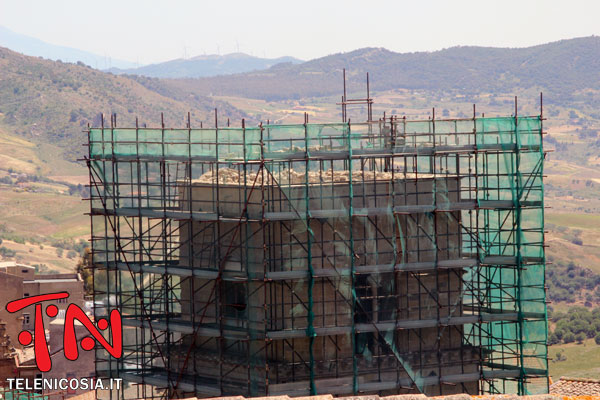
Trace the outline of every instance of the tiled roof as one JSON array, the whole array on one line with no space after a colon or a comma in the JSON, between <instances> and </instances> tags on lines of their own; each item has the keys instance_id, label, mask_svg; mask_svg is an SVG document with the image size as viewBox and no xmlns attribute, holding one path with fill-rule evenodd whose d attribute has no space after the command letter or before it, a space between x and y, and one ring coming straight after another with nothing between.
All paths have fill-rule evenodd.
<instances>
[{"instance_id":1,"label":"tiled roof","mask_svg":"<svg viewBox=\"0 0 600 400\"><path fill-rule=\"evenodd\" d=\"M286 395L281 396L259 397L246 399L242 396L218 397L204 400L426 400L430 399L437 400L566 400L562 395L548 394L526 396L510 395L485 395L473 396L466 394L459 394L444 396L432 397L428 397L422 394L410 394L406 395L379 396L377 395L362 395L342 397L334 397L331 395L323 395L299 397L295 397L291 398ZM589 400L594 397L587 396L579 398L582 400ZM199 398L191 398L185 400L202 400ZM574 400L576 397L569 397L569 400Z\"/></svg>"},{"instance_id":2,"label":"tiled roof","mask_svg":"<svg viewBox=\"0 0 600 400\"><path fill-rule=\"evenodd\" d=\"M565 396L600 396L600 380L596 379L561 377L558 381L550 386L550 393Z\"/></svg>"},{"instance_id":3,"label":"tiled roof","mask_svg":"<svg viewBox=\"0 0 600 400\"><path fill-rule=\"evenodd\" d=\"M520 396L515 394L493 395L483 395L473 396L466 394L459 394L444 396L430 397L420 394L395 395L391 396L364 395L341 397L335 397L329 394L313 396L297 397L290 398L288 395L250 398L247 399L242 396L218 397L209 399L191 398L186 400L430 400L533 400L600 400L600 380L596 379L562 377L555 383L551 384L550 389L550 394L545 394L524 396Z\"/></svg>"}]
</instances>

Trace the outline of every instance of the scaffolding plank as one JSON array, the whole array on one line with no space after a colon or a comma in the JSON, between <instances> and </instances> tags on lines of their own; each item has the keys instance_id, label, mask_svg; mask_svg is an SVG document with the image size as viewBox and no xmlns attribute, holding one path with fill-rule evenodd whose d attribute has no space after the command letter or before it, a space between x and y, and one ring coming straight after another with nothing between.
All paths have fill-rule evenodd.
<instances>
[{"instance_id":1,"label":"scaffolding plank","mask_svg":"<svg viewBox=\"0 0 600 400\"><path fill-rule=\"evenodd\" d=\"M510 371L515 372L521 373L520 372L522 368L527 376L542 376L546 374L546 370L538 368L526 367L521 368L521 366L504 364L500 363L486 362L482 362L483 366L489 367L494 369L490 371L484 371L484 374L489 373L493 373L497 371L505 371L505 373Z\"/></svg>"},{"instance_id":2,"label":"scaffolding plank","mask_svg":"<svg viewBox=\"0 0 600 400\"><path fill-rule=\"evenodd\" d=\"M448 212L475 209L477 205L475 201L460 201L462 202L444 203L438 203L438 205L414 205L387 207L353 208L352 217L362 217L398 214L410 214L440 212ZM295 220L305 220L307 217L305 212L300 212L288 211L286 212L265 212L265 219L272 221ZM348 217L349 213L348 209L328 209L323 210L309 210L307 215L311 218L341 218Z\"/></svg>"},{"instance_id":3,"label":"scaffolding plank","mask_svg":"<svg viewBox=\"0 0 600 400\"><path fill-rule=\"evenodd\" d=\"M423 262L392 264L386 264L362 266L355 266L355 274L372 274L387 273L396 271L403 272L412 272L431 271L437 268L444 269L458 269L472 267L477 265L478 260L474 258L462 258L457 259ZM311 278L308 270L293 270L289 271L281 271L267 272L266 276L268 280L305 279ZM313 277L318 278L329 277L350 276L350 267L339 267L335 268L315 269L313 272Z\"/></svg>"},{"instance_id":4,"label":"scaffolding plank","mask_svg":"<svg viewBox=\"0 0 600 400\"><path fill-rule=\"evenodd\" d=\"M516 208L516 205L527 208L534 208L543 206L543 202L539 201L519 201L515 202L512 200L479 200L479 208L486 209L512 209Z\"/></svg>"},{"instance_id":5,"label":"scaffolding plank","mask_svg":"<svg viewBox=\"0 0 600 400\"><path fill-rule=\"evenodd\" d=\"M489 256L485 256L482 261L482 265L488 265L511 266L518 266L518 261L516 256L497 256L491 255ZM539 257L522 257L522 264L538 264L543 263L543 258Z\"/></svg>"},{"instance_id":6,"label":"scaffolding plank","mask_svg":"<svg viewBox=\"0 0 600 400\"><path fill-rule=\"evenodd\" d=\"M437 146L408 146L389 148L362 149L352 148L352 158L396 156L432 156L436 154L453 153L498 152L517 152L517 146L514 142L507 144L487 144L456 146L441 145ZM96 161L146 161L150 162L171 161L191 161L213 163L220 161L234 161L245 162L242 152L236 155L215 157L211 155L178 155L174 154L156 155L142 153L138 155L130 154L122 154L118 152L113 153L99 154L91 154L90 159ZM349 151L336 149L330 150L317 150L313 151L309 150L308 155L306 151L288 152L264 152L264 161L306 160L304 159L327 160L346 159L350 157ZM541 148L536 144L521 145L519 151L539 152ZM260 160L257 156L246 161ZM97 146L103 142L89 142ZM176 144L187 145L184 142ZM122 142L115 142L116 145Z\"/></svg>"},{"instance_id":7,"label":"scaffolding plank","mask_svg":"<svg viewBox=\"0 0 600 400\"><path fill-rule=\"evenodd\" d=\"M109 262L97 262L97 264L102 264L109 270L113 270L130 271L136 273L140 273L142 272L162 275L167 274L186 277L194 276L195 277L207 279L216 279L218 275L218 270L210 270L198 268L191 268L188 266L181 265L177 262L165 265L144 263L128 262L117 262L111 261Z\"/></svg>"},{"instance_id":8,"label":"scaffolding plank","mask_svg":"<svg viewBox=\"0 0 600 400\"><path fill-rule=\"evenodd\" d=\"M185 277L194 277L206 279L216 279L220 272L215 269L205 269L183 265L175 262L167 265L130 262L96 262L111 270L130 271L136 273L168 274ZM456 259L425 262L360 266L355 267L355 274L382 274L396 271L403 272L417 272L432 271L436 269L459 269L471 267L477 265L478 260L473 258ZM226 269L222 271L222 280L242 282L250 280L263 281L265 277L270 281L289 280L299 280L310 279L309 270L272 271L268 271L265 275L261 273L248 275L243 271L231 271ZM339 267L335 268L313 269L313 277L318 278L350 276L350 267Z\"/></svg>"},{"instance_id":9,"label":"scaffolding plank","mask_svg":"<svg viewBox=\"0 0 600 400\"><path fill-rule=\"evenodd\" d=\"M192 211L180 211L166 210L158 208L137 208L120 207L116 208L110 208L106 209L102 208L92 208L91 211L92 215L120 216L133 217L164 218L179 220L210 221L217 221L219 216L215 213Z\"/></svg>"},{"instance_id":10,"label":"scaffolding plank","mask_svg":"<svg viewBox=\"0 0 600 400\"><path fill-rule=\"evenodd\" d=\"M479 315L456 316L444 317L437 319L403 320L386 322L370 323L358 323L353 326L357 332L380 332L396 330L415 329L462 325L467 324L474 324L481 321L485 322L500 321L519 321L519 314L516 312L505 312L503 313L493 314L483 313ZM307 337L306 329L291 329L287 330L268 331L266 336L270 339L282 339ZM325 328L315 327L314 330L317 336L327 336L333 334L344 334L352 332L352 326L338 326Z\"/></svg>"}]
</instances>

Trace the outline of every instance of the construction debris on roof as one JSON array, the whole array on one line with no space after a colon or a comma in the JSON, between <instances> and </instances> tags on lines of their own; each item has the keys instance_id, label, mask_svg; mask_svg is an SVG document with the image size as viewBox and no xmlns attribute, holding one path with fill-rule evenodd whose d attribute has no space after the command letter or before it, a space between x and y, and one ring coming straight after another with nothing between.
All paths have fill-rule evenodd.
<instances>
[{"instance_id":1,"label":"construction debris on roof","mask_svg":"<svg viewBox=\"0 0 600 400\"><path fill-rule=\"evenodd\" d=\"M600 396L600 380L598 379L577 378L565 377L561 377L558 381L550 386L550 393L565 396Z\"/></svg>"}]
</instances>

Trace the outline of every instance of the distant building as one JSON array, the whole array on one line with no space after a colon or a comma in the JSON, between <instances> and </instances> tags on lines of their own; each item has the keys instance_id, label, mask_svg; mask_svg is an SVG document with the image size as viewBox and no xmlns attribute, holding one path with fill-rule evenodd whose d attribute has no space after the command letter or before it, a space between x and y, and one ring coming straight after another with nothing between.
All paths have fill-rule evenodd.
<instances>
[{"instance_id":1,"label":"distant building","mask_svg":"<svg viewBox=\"0 0 600 400\"><path fill-rule=\"evenodd\" d=\"M25 279L32 279L35 274L35 267L24 264L19 263L12 261L8 261L6 262L0 262L0 272L4 272L13 275L19 276Z\"/></svg>"},{"instance_id":2,"label":"distant building","mask_svg":"<svg viewBox=\"0 0 600 400\"><path fill-rule=\"evenodd\" d=\"M0 378L15 376L17 369L17 360L18 352L20 351L18 342L12 343L14 336L10 337L6 332L8 327L15 326L16 324L7 323L3 320L0 320Z\"/></svg>"},{"instance_id":3,"label":"distant building","mask_svg":"<svg viewBox=\"0 0 600 400\"><path fill-rule=\"evenodd\" d=\"M0 381L5 381L8 377L32 378L74 378L89 377L94 375L94 352L86 351L81 351L79 358L75 361L66 360L63 351L63 329L65 312L69 304L75 304L87 311L84 296L84 283L79 273L51 274L36 274L34 267L14 262L1 262L0 267L0 302L5 305L11 301L22 298L65 291L69 293L69 298L53 301L59 311L55 317L50 317L43 312L43 321L53 366L50 372L43 373L38 370L36 364L32 345L24 347L19 344L17 337L22 330L27 330L34 334L34 320L35 308L34 304L17 313L8 313L4 307L0 308ZM80 323L76 322L76 335L79 340L89 334ZM83 391L69 391L65 396L79 394ZM44 302L45 306L52 303Z\"/></svg>"},{"instance_id":4,"label":"distant building","mask_svg":"<svg viewBox=\"0 0 600 400\"><path fill-rule=\"evenodd\" d=\"M23 297L23 283L24 279L20 276L11 273L7 273L2 268L2 264L9 264L7 263L0 263L0 298L3 306L0 309L0 323L4 323L4 331L2 334L6 336L0 339L2 353L0 357L4 357L5 353L13 353L12 349L21 347L16 339L23 326L23 317L22 313L8 313L4 307L9 301L21 298Z\"/></svg>"},{"instance_id":5,"label":"distant building","mask_svg":"<svg viewBox=\"0 0 600 400\"><path fill-rule=\"evenodd\" d=\"M69 304L75 304L83 308L85 303L84 298L84 284L79 274L75 273L66 273L64 274L36 275L30 280L23 280L23 297L35 296L42 294L61 292L65 291L69 293L69 298L55 300L54 304L58 307L59 311L57 318L62 317ZM33 330L33 321L34 305L28 309L30 316L24 313L24 320L23 327L28 330ZM54 318L50 317L45 313L43 313L44 323L45 328L49 330L48 325Z\"/></svg>"},{"instance_id":6,"label":"distant building","mask_svg":"<svg viewBox=\"0 0 600 400\"><path fill-rule=\"evenodd\" d=\"M6 293L0 294L0 297L6 302L20 298L65 291L69 293L69 298L56 300L55 303L59 310L59 316L63 314L69 304L73 303L83 307L84 305L84 290L83 281L78 273L48 274L36 274L34 267L27 265L14 262L2 262L0 265L0 271L12 276L16 276L22 279L22 294L11 297ZM23 321L23 328L29 330L33 330L33 320L34 306L32 306L22 311ZM48 323L54 319L43 313L44 325L48 330Z\"/></svg>"},{"instance_id":7,"label":"distant building","mask_svg":"<svg viewBox=\"0 0 600 400\"><path fill-rule=\"evenodd\" d=\"M43 374L43 378L56 379L66 378L69 379L74 378L91 377L95 376L95 355L94 351L85 351L79 350L79 358L75 361L68 360L65 356L63 350L63 334L64 319L59 317L55 318L49 325L50 338L49 343L52 368L49 372ZM81 323L75 320L75 330L76 336L80 341L82 337L90 336L88 332ZM67 394L70 395L81 394L88 391L79 389L73 390L68 389Z\"/></svg>"}]
</instances>

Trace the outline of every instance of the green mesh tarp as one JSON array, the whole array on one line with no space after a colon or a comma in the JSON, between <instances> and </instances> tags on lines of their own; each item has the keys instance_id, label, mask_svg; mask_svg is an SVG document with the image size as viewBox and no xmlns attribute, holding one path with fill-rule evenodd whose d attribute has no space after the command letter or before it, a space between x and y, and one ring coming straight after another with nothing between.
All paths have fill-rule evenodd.
<instances>
[{"instance_id":1,"label":"green mesh tarp","mask_svg":"<svg viewBox=\"0 0 600 400\"><path fill-rule=\"evenodd\" d=\"M219 371L204 367L197 375L181 373L183 362L174 356L156 370L168 370L171 376L185 375L196 387L215 381L221 395L398 393L416 391L434 395L458 391L531 394L547 391L547 336L544 273L542 125L539 117L508 117L456 120L394 121L363 124L268 125L248 128L190 129L91 129L89 134L92 189L92 214L103 218L94 227L95 260L109 271L95 279L104 292L119 298L134 327L145 316L141 310L147 302L154 323L169 330L169 318L178 318L175 327L190 336L190 322L201 328L192 359L208 356L224 365ZM137 332L128 337L144 342L131 345L121 368L130 373L149 373L140 349L166 347ZM143 288L148 299L139 302L133 286ZM109 268L128 268L115 275Z\"/></svg>"}]
</instances>

